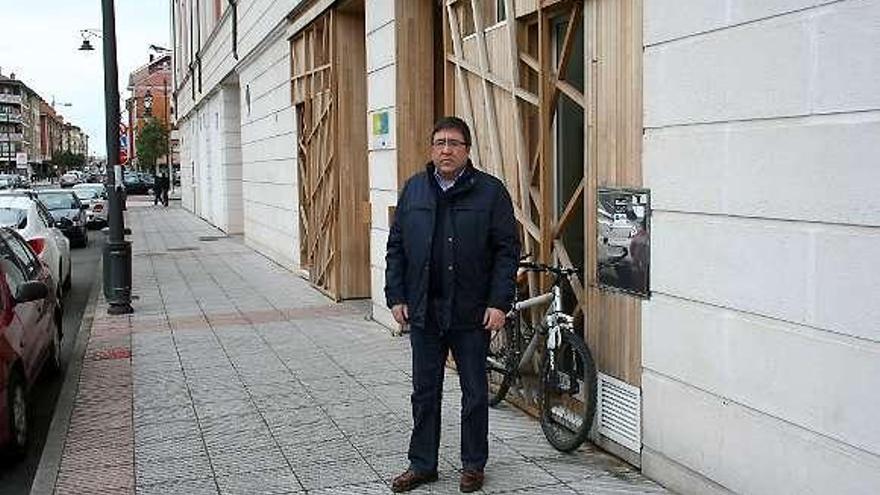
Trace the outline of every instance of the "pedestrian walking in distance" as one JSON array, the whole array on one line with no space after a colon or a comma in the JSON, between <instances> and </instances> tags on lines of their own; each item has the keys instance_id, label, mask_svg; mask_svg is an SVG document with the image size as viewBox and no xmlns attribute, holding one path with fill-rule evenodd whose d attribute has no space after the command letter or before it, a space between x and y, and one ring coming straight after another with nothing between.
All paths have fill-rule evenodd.
<instances>
[{"instance_id":1,"label":"pedestrian walking in distance","mask_svg":"<svg viewBox=\"0 0 880 495\"><path fill-rule=\"evenodd\" d=\"M441 405L445 361L450 350L455 361L462 391L461 420L461 492L472 492L482 488L488 453L488 390L486 360L490 331L501 328L514 297L515 281L520 245L510 195L500 180L474 168L469 158L471 135L467 124L459 118L443 117L436 122L431 138L431 160L422 171L409 179L401 191L387 244L385 296L397 323L409 326L412 351L413 389L411 397L413 424L408 453L409 467L392 481L392 492L405 492L437 479L441 424Z\"/></svg>"},{"instance_id":2,"label":"pedestrian walking in distance","mask_svg":"<svg viewBox=\"0 0 880 495\"><path fill-rule=\"evenodd\" d=\"M154 178L154 184L153 188L154 194L154 205L160 203L167 207L168 205L168 190L171 183L164 172L163 172Z\"/></svg>"}]
</instances>

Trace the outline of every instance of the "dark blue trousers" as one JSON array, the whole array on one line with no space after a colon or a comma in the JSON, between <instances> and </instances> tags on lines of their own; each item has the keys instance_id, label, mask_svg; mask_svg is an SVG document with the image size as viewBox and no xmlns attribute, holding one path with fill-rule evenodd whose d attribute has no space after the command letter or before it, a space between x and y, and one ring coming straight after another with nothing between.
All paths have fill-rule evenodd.
<instances>
[{"instance_id":1,"label":"dark blue trousers","mask_svg":"<svg viewBox=\"0 0 880 495\"><path fill-rule=\"evenodd\" d=\"M461 419L461 460L463 468L482 470L488 459L488 388L486 363L489 335L487 331L481 328L466 330L449 330L441 331L427 317L428 323L423 327L413 327L410 332L413 360L413 391L411 398L414 424L408 453L411 469L418 472L431 472L437 470L441 428L441 405L445 362L450 349L456 363L462 392Z\"/></svg>"}]
</instances>

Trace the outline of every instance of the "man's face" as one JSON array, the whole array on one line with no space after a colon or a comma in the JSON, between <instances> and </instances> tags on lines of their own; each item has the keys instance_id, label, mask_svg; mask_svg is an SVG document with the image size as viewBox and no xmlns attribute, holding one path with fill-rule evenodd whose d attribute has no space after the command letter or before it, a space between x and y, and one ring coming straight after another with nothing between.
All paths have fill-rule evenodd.
<instances>
[{"instance_id":1,"label":"man's face","mask_svg":"<svg viewBox=\"0 0 880 495\"><path fill-rule=\"evenodd\" d=\"M470 147L466 145L462 133L456 129L441 129L434 134L432 142L432 160L439 174L444 178L451 179L466 165L468 159Z\"/></svg>"}]
</instances>

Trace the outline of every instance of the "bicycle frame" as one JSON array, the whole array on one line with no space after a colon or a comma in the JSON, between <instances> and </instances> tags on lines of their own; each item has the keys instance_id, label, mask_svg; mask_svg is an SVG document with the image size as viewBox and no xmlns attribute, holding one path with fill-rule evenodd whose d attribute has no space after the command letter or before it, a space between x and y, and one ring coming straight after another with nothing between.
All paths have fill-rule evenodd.
<instances>
[{"instance_id":1,"label":"bicycle frame","mask_svg":"<svg viewBox=\"0 0 880 495\"><path fill-rule=\"evenodd\" d=\"M554 283L550 291L515 303L507 316L516 317L522 310L550 302L550 305L544 315L544 322L548 334L546 347L550 350L555 349L561 340L561 331L572 331L574 319L562 310L562 292L561 287L558 283ZM517 366L518 372L524 371L527 363L531 361L533 355L538 345L540 332L535 332L521 357Z\"/></svg>"}]
</instances>

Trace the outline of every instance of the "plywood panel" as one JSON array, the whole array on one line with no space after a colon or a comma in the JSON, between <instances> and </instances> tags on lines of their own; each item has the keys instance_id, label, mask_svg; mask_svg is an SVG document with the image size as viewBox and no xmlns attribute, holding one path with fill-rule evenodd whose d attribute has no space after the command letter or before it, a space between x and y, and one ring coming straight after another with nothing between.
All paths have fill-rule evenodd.
<instances>
[{"instance_id":1,"label":"plywood panel","mask_svg":"<svg viewBox=\"0 0 880 495\"><path fill-rule=\"evenodd\" d=\"M336 52L336 93L338 105L337 138L340 198L345 202L346 207L339 209L339 250L341 258L339 295L344 299L370 297L369 225L370 217L368 181L366 106L366 56L363 42L365 38L364 25L364 14L362 4L356 3L336 12L335 28L336 46L347 48Z\"/></svg>"},{"instance_id":2,"label":"plywood panel","mask_svg":"<svg viewBox=\"0 0 880 495\"><path fill-rule=\"evenodd\" d=\"M534 14L537 10L538 6L538 0L515 0L515 14L517 18L526 16Z\"/></svg>"},{"instance_id":3,"label":"plywood panel","mask_svg":"<svg viewBox=\"0 0 880 495\"><path fill-rule=\"evenodd\" d=\"M398 158L398 183L401 187L409 177L422 170L430 157L430 135L435 117L435 101L433 92L430 88L434 87L434 26L433 18L435 12L432 0L395 0L397 78L396 91L397 104L396 119L397 127L396 131Z\"/></svg>"},{"instance_id":4,"label":"plywood panel","mask_svg":"<svg viewBox=\"0 0 880 495\"><path fill-rule=\"evenodd\" d=\"M595 145L592 150L595 163L587 193L587 231L590 239L596 239L595 219L596 187L608 186L623 187L640 187L642 183L641 163L642 115L642 74L641 61L642 39L642 0L597 0L593 8L593 56L596 62L590 79L595 86L595 115L592 119ZM599 368L604 372L636 386L640 386L641 368L641 301L633 297L601 291L595 287L595 271L589 270L590 327L597 329L589 335L589 343L595 354ZM587 259L595 260L595 242L588 245Z\"/></svg>"},{"instance_id":5,"label":"plywood panel","mask_svg":"<svg viewBox=\"0 0 880 495\"><path fill-rule=\"evenodd\" d=\"M291 95L297 119L301 242L301 263L308 271L310 283L333 299L368 297L370 289L369 266L369 225L363 222L368 209L368 174L366 158L366 88L363 16L362 1L354 0L342 6L340 11L328 11L294 36L291 41ZM361 47L357 49L338 50L342 46ZM345 197L345 207L340 207Z\"/></svg>"}]
</instances>

